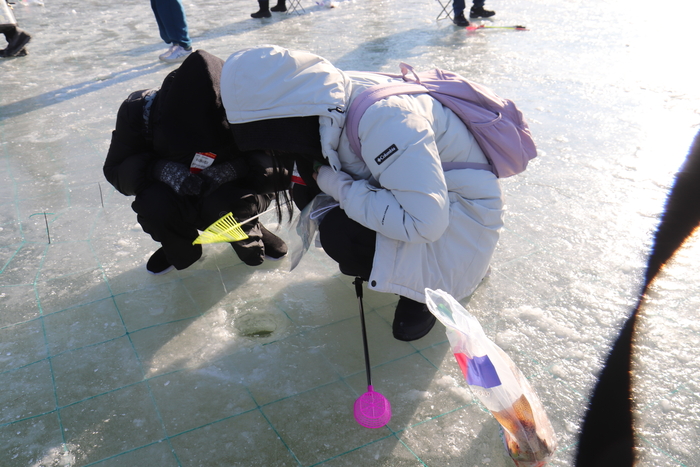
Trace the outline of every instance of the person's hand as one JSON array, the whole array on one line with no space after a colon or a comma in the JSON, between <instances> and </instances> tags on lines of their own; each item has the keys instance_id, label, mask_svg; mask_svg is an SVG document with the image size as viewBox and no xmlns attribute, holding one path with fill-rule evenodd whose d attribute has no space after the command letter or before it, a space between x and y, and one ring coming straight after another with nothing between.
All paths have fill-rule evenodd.
<instances>
[{"instance_id":1,"label":"person's hand","mask_svg":"<svg viewBox=\"0 0 700 467\"><path fill-rule=\"evenodd\" d=\"M190 173L185 178L180 186L179 191L177 189L176 192L181 195L192 196L200 195L203 184L203 179L196 174Z\"/></svg>"},{"instance_id":2,"label":"person's hand","mask_svg":"<svg viewBox=\"0 0 700 467\"><path fill-rule=\"evenodd\" d=\"M191 173L185 165L170 161L160 160L154 164L153 171L154 178L169 185L179 196L191 196L198 195L201 190L203 182L202 178L195 174Z\"/></svg>"},{"instance_id":3,"label":"person's hand","mask_svg":"<svg viewBox=\"0 0 700 467\"><path fill-rule=\"evenodd\" d=\"M319 170L325 165L317 161L315 161L313 165L313 172L312 177L313 175L314 180L317 180Z\"/></svg>"},{"instance_id":4,"label":"person's hand","mask_svg":"<svg viewBox=\"0 0 700 467\"><path fill-rule=\"evenodd\" d=\"M348 173L341 171L336 172L328 166L321 166L319 171L314 173L314 176L320 189L324 192L340 202L344 191L349 188L353 181L352 177Z\"/></svg>"},{"instance_id":5,"label":"person's hand","mask_svg":"<svg viewBox=\"0 0 700 467\"><path fill-rule=\"evenodd\" d=\"M248 170L248 166L244 159L238 158L232 161L228 161L210 166L202 171L201 175L206 185L206 194L210 193L223 184L244 177Z\"/></svg>"}]
</instances>

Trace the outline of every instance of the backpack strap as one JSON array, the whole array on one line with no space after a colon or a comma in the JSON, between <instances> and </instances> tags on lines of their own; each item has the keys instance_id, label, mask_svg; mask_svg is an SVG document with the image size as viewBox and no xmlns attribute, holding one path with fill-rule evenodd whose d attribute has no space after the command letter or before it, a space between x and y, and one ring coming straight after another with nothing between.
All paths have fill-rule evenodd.
<instances>
[{"instance_id":1,"label":"backpack strap","mask_svg":"<svg viewBox=\"0 0 700 467\"><path fill-rule=\"evenodd\" d=\"M351 103L347 111L345 127L350 145L356 155L361 158L361 145L358 134L359 123L366 110L374 103L393 95L408 94L419 94L428 93L428 90L420 84L411 84L399 82L388 82L390 83L378 84L370 87L358 95Z\"/></svg>"},{"instance_id":2,"label":"backpack strap","mask_svg":"<svg viewBox=\"0 0 700 467\"><path fill-rule=\"evenodd\" d=\"M351 147L357 157L361 157L361 144L358 133L359 126L359 122L366 110L377 101L381 100L394 95L409 94L424 94L429 92L420 82L418 76L414 73L415 81L407 82L393 82L375 85L368 88L357 96L351 103L347 111L345 129ZM460 169L493 170L492 166L487 163L453 162L443 162L442 165L444 171ZM407 71L414 71L410 66L402 63L403 79L410 80L406 77Z\"/></svg>"}]
</instances>

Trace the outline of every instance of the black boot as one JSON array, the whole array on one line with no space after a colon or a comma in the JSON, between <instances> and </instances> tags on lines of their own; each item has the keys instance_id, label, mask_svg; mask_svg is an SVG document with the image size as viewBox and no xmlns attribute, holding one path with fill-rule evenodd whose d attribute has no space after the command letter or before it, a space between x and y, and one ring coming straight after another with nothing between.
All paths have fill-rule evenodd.
<instances>
[{"instance_id":1,"label":"black boot","mask_svg":"<svg viewBox=\"0 0 700 467\"><path fill-rule=\"evenodd\" d=\"M470 18L479 18L477 17L487 18L495 15L495 11L487 10L482 7L484 6L475 7L477 6L472 6L470 12Z\"/></svg>"},{"instance_id":2,"label":"black boot","mask_svg":"<svg viewBox=\"0 0 700 467\"><path fill-rule=\"evenodd\" d=\"M273 260L278 260L284 257L288 252L288 248L285 242L280 238L268 230L261 224L260 225L262 236L262 240L264 247L264 254L266 259Z\"/></svg>"},{"instance_id":3,"label":"black boot","mask_svg":"<svg viewBox=\"0 0 700 467\"><path fill-rule=\"evenodd\" d=\"M164 248L162 247L152 254L147 263L147 269L150 274L159 275L165 274L174 269L183 270L190 266L202 257L202 250L201 245L192 245L186 249L179 248L179 254L175 260L171 261L168 256Z\"/></svg>"},{"instance_id":4,"label":"black boot","mask_svg":"<svg viewBox=\"0 0 700 467\"><path fill-rule=\"evenodd\" d=\"M261 238L247 238L249 239L231 243L232 247L240 259L248 266L258 266L264 262L264 247Z\"/></svg>"},{"instance_id":5,"label":"black boot","mask_svg":"<svg viewBox=\"0 0 700 467\"><path fill-rule=\"evenodd\" d=\"M269 7L269 0L258 0L259 6L259 11L256 12L251 14L252 19L253 18L267 18L271 17L271 15Z\"/></svg>"},{"instance_id":6,"label":"black boot","mask_svg":"<svg viewBox=\"0 0 700 467\"><path fill-rule=\"evenodd\" d=\"M247 226L253 223L243 224L243 229L248 236L245 240L230 243L232 247L240 259L248 266L258 266L264 262L265 251L262 236L261 225L260 222L253 224L252 228Z\"/></svg>"},{"instance_id":7,"label":"black boot","mask_svg":"<svg viewBox=\"0 0 700 467\"><path fill-rule=\"evenodd\" d=\"M411 341L416 340L426 335L432 329L436 322L436 317L431 313L426 305L408 298L401 296L396 308L392 327L393 335L397 340L406 341Z\"/></svg>"},{"instance_id":8,"label":"black boot","mask_svg":"<svg viewBox=\"0 0 700 467\"><path fill-rule=\"evenodd\" d=\"M161 247L155 252L151 256L147 263L147 268L148 272L154 275L160 275L165 274L169 272L175 268L166 257L165 250Z\"/></svg>"},{"instance_id":9,"label":"black boot","mask_svg":"<svg viewBox=\"0 0 700 467\"><path fill-rule=\"evenodd\" d=\"M8 46L4 50L3 57L9 57L20 56L24 48L31 39L31 35L16 27L13 32L4 32L8 42ZM26 55L26 52L22 55Z\"/></svg>"},{"instance_id":10,"label":"black boot","mask_svg":"<svg viewBox=\"0 0 700 467\"><path fill-rule=\"evenodd\" d=\"M461 27L466 27L470 25L469 21L465 18L463 13L459 13L461 14L455 16L453 20L454 24Z\"/></svg>"},{"instance_id":11,"label":"black boot","mask_svg":"<svg viewBox=\"0 0 700 467\"><path fill-rule=\"evenodd\" d=\"M276 5L270 9L271 11L276 12L285 12L287 11L286 4L286 0L278 0L277 5Z\"/></svg>"}]
</instances>

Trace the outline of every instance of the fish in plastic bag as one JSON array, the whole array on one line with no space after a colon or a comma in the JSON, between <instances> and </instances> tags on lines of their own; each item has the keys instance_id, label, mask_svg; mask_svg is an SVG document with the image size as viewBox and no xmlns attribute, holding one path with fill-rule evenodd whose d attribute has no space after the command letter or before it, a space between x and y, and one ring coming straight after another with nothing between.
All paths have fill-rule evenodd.
<instances>
[{"instance_id":1,"label":"fish in plastic bag","mask_svg":"<svg viewBox=\"0 0 700 467\"><path fill-rule=\"evenodd\" d=\"M551 424L539 399L527 380L505 352L487 337L478 321L463 306L447 293L441 290L433 290L426 288L427 305L430 310L446 327L446 332L454 354L469 386L473 393L494 416L501 426L501 433L507 452L518 467L542 467L549 461L557 447L557 441Z\"/></svg>"},{"instance_id":2,"label":"fish in plastic bag","mask_svg":"<svg viewBox=\"0 0 700 467\"><path fill-rule=\"evenodd\" d=\"M294 269L299 263L311 244L321 222L326 213L340 204L331 197L324 193L319 193L311 202L307 204L296 219L292 223L291 230L297 234L300 240L301 245L293 249L290 256L291 262L290 271Z\"/></svg>"}]
</instances>

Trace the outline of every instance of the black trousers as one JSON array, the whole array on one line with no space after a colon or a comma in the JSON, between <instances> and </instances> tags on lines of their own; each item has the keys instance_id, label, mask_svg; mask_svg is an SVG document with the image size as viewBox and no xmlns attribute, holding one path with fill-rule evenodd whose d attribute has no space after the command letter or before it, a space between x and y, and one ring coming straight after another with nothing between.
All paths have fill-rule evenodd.
<instances>
[{"instance_id":1,"label":"black trousers","mask_svg":"<svg viewBox=\"0 0 700 467\"><path fill-rule=\"evenodd\" d=\"M324 251L337 262L342 273L351 276L359 276L368 282L371 271L375 252L376 232L349 218L339 206L327 212L319 226L319 236ZM310 163L306 169L306 178L304 170L304 164L297 161L300 174L307 180L307 185L294 184L292 192L293 200L300 211L304 209L314 198L321 191L312 179Z\"/></svg>"},{"instance_id":2,"label":"black trousers","mask_svg":"<svg viewBox=\"0 0 700 467\"><path fill-rule=\"evenodd\" d=\"M320 239L325 252L339 264L339 268L342 273L350 276L361 277L364 281L369 282L376 248L376 232L363 226L350 218L337 206L326 214L319 227ZM408 315L419 315L421 320L428 312L423 303L401 296L396 309L397 316L405 320Z\"/></svg>"},{"instance_id":3,"label":"black trousers","mask_svg":"<svg viewBox=\"0 0 700 467\"><path fill-rule=\"evenodd\" d=\"M368 282L371 271L375 252L376 232L363 226L348 217L344 211L337 207L326 213L319 227L320 238L324 251L339 264L340 271L344 274L352 276L359 276Z\"/></svg>"},{"instance_id":4,"label":"black trousers","mask_svg":"<svg viewBox=\"0 0 700 467\"><path fill-rule=\"evenodd\" d=\"M137 213L137 220L145 232L149 233L154 240L161 243L167 258L177 269L184 269L199 259L202 253L202 246L192 244L199 234L198 230L203 230L230 211L237 220L245 220L265 210L270 203L269 196L257 194L251 190L239 187L235 182L227 182L206 196L179 196L167 185L161 182L156 182L138 194L131 207ZM262 248L261 234L258 221L242 225L243 230L254 240L248 243Z\"/></svg>"}]
</instances>

